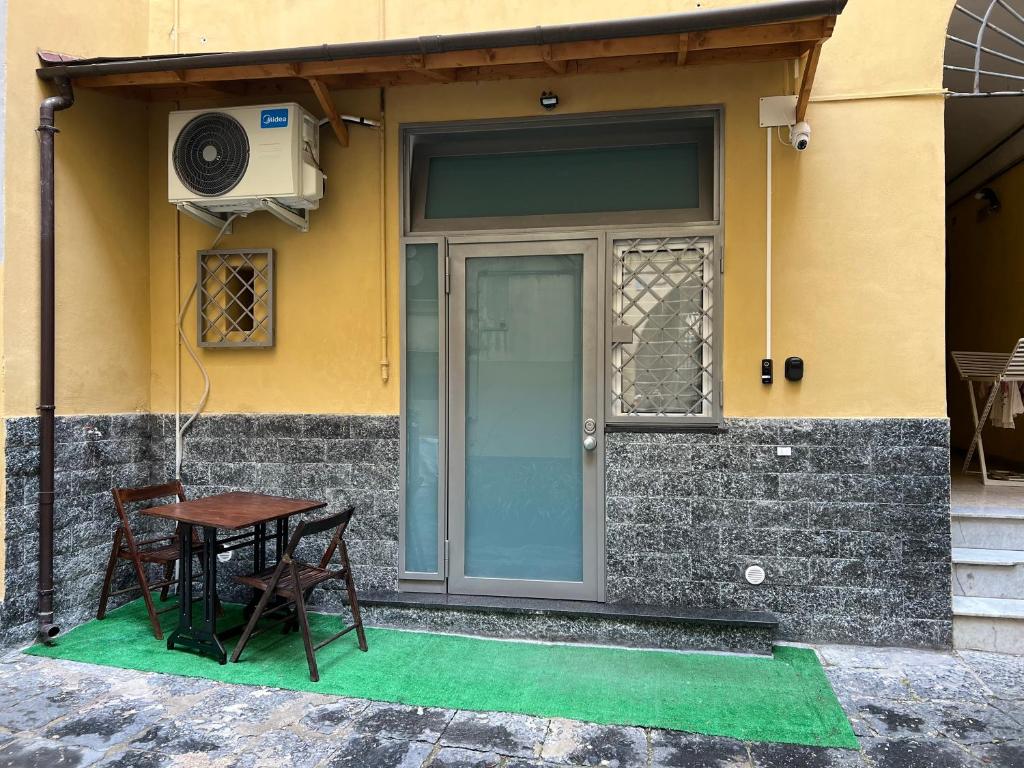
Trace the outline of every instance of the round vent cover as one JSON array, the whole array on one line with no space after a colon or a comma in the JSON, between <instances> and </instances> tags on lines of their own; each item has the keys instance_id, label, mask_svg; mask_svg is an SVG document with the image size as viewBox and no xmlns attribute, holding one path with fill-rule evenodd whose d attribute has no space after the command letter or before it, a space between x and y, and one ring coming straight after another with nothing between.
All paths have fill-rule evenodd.
<instances>
[{"instance_id":1,"label":"round vent cover","mask_svg":"<svg viewBox=\"0 0 1024 768\"><path fill-rule=\"evenodd\" d=\"M176 139L173 150L173 164L179 180L193 193L206 197L222 195L235 187L246 173L249 157L249 143L244 129L236 119L224 113L206 113L195 117L186 124Z\"/></svg>"},{"instance_id":2,"label":"round vent cover","mask_svg":"<svg viewBox=\"0 0 1024 768\"><path fill-rule=\"evenodd\" d=\"M760 585L765 581L766 575L764 568L758 565L750 565L745 571L744 575L747 582L753 585Z\"/></svg>"}]
</instances>

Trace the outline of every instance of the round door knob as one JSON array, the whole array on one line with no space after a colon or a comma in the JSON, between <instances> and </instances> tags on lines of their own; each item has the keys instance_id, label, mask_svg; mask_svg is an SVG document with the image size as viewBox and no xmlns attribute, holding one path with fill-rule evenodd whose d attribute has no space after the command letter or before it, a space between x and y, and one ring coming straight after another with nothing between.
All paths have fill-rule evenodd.
<instances>
[{"instance_id":1,"label":"round door knob","mask_svg":"<svg viewBox=\"0 0 1024 768\"><path fill-rule=\"evenodd\" d=\"M587 451L592 451L596 448L597 444L597 439L592 435L587 435L583 441L583 446Z\"/></svg>"}]
</instances>

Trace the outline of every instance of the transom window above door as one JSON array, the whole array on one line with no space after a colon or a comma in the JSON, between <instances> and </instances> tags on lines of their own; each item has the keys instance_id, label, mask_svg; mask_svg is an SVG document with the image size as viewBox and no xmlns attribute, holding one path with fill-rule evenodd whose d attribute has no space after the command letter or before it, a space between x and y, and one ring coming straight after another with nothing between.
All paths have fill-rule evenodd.
<instances>
[{"instance_id":1,"label":"transom window above door","mask_svg":"<svg viewBox=\"0 0 1024 768\"><path fill-rule=\"evenodd\" d=\"M506 121L500 124L447 125L441 132L428 127L407 129L406 153L409 171L407 188L408 224L412 232L441 232L548 227L613 226L651 223L687 224L719 221L716 140L718 112L668 113L625 114L535 121Z\"/></svg>"}]
</instances>

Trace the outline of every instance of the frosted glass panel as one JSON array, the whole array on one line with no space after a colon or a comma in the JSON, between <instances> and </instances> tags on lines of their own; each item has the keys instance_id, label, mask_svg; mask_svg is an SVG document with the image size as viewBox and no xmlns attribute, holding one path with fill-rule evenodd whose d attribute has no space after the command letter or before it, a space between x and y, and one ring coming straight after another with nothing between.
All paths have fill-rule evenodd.
<instances>
[{"instance_id":1,"label":"frosted glass panel","mask_svg":"<svg viewBox=\"0 0 1024 768\"><path fill-rule=\"evenodd\" d=\"M404 413L406 432L405 534L405 571L424 573L438 573L438 396L439 362L438 250L436 244L416 244L407 246L405 257L406 331L406 399Z\"/></svg>"},{"instance_id":2,"label":"frosted glass panel","mask_svg":"<svg viewBox=\"0 0 1024 768\"><path fill-rule=\"evenodd\" d=\"M465 575L470 577L570 581L582 581L582 333L582 255L542 255L466 259L466 426Z\"/></svg>"},{"instance_id":3,"label":"frosted glass panel","mask_svg":"<svg viewBox=\"0 0 1024 768\"><path fill-rule=\"evenodd\" d=\"M691 209L700 206L699 148L697 143L468 155L437 156L430 159L426 202L426 218L432 219L628 211Z\"/></svg>"}]
</instances>

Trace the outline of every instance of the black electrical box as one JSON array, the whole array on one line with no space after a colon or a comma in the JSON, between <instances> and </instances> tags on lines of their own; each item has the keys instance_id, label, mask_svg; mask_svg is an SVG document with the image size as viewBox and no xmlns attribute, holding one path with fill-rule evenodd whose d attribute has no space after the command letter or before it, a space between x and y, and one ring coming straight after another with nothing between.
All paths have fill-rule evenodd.
<instances>
[{"instance_id":1,"label":"black electrical box","mask_svg":"<svg viewBox=\"0 0 1024 768\"><path fill-rule=\"evenodd\" d=\"M788 357L785 362L785 376L787 380L795 382L802 380L804 373L804 361L799 357Z\"/></svg>"}]
</instances>

